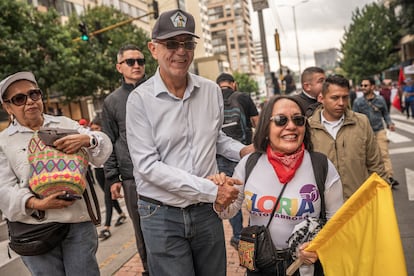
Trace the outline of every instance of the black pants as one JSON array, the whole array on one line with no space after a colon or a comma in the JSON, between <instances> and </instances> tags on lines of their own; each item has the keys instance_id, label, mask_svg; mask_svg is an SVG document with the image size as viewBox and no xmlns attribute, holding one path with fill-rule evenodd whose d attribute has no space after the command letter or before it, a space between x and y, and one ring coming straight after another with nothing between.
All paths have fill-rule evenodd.
<instances>
[{"instance_id":1,"label":"black pants","mask_svg":"<svg viewBox=\"0 0 414 276\"><path fill-rule=\"evenodd\" d=\"M134 228L136 240L137 249L141 259L143 265L144 271L141 275L148 275L148 270L146 249L140 223L140 217L138 211L138 197L136 188L136 184L134 179L123 180L122 184L125 200L129 215L132 220Z\"/></svg>"},{"instance_id":2,"label":"black pants","mask_svg":"<svg viewBox=\"0 0 414 276\"><path fill-rule=\"evenodd\" d=\"M114 207L118 214L122 214L122 210L119 204L118 200L112 200L110 188L110 186L105 179L104 170L103 168L95 168L95 176L98 183L104 192L104 199L105 207L106 211L105 226L111 226L111 222L113 210L112 210Z\"/></svg>"}]
</instances>

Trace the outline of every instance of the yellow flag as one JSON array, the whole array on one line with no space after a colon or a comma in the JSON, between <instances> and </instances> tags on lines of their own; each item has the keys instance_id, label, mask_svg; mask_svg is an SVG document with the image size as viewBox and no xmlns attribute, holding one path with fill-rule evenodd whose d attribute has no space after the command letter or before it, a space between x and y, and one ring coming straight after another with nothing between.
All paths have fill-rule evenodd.
<instances>
[{"instance_id":1,"label":"yellow flag","mask_svg":"<svg viewBox=\"0 0 414 276\"><path fill-rule=\"evenodd\" d=\"M310 251L316 251L323 266L326 276L387 276L394 275L403 276L407 275L406 265L395 212L391 188L384 180L374 173L364 183L344 204L327 223L305 250Z\"/></svg>"}]
</instances>

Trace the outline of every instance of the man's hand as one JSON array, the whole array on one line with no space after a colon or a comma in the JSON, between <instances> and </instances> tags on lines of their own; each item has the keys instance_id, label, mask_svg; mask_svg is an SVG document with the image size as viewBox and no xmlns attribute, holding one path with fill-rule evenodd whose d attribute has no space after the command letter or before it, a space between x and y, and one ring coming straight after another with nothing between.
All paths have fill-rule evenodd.
<instances>
[{"instance_id":1,"label":"man's hand","mask_svg":"<svg viewBox=\"0 0 414 276\"><path fill-rule=\"evenodd\" d=\"M254 146L255 145L251 144L249 145L248 145L244 147L240 150L240 156L241 158L250 153L254 152L255 150Z\"/></svg>"},{"instance_id":2,"label":"man's hand","mask_svg":"<svg viewBox=\"0 0 414 276\"><path fill-rule=\"evenodd\" d=\"M237 184L241 182L233 182L235 183L226 182L226 183L222 185L218 185L218 190L216 199L215 203L220 205L224 208L225 208L237 199L239 192L238 188L233 187L233 184Z\"/></svg>"},{"instance_id":3,"label":"man's hand","mask_svg":"<svg viewBox=\"0 0 414 276\"><path fill-rule=\"evenodd\" d=\"M119 198L123 198L123 195L119 192L121 192L122 182L116 182L112 184L110 188L112 200L115 200Z\"/></svg>"}]
</instances>

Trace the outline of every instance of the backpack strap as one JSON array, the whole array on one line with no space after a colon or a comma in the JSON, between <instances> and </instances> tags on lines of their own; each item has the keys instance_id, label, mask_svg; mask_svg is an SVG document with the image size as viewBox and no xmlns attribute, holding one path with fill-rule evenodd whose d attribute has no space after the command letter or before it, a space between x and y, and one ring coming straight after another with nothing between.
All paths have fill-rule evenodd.
<instances>
[{"instance_id":1,"label":"backpack strap","mask_svg":"<svg viewBox=\"0 0 414 276\"><path fill-rule=\"evenodd\" d=\"M86 178L92 198L92 200L94 204L93 208L91 202L88 192L88 188L87 190L86 188L83 194L84 200L86 204L87 210L92 222L98 227L101 223L101 216L99 203L94 187L94 181L92 175L91 167L89 166L86 174Z\"/></svg>"},{"instance_id":2,"label":"backpack strap","mask_svg":"<svg viewBox=\"0 0 414 276\"><path fill-rule=\"evenodd\" d=\"M316 181L321 199L321 207L320 218L325 221L326 221L326 212L324 196L326 177L327 179L328 167L328 163L326 155L322 154L322 153L310 151L310 153L311 161Z\"/></svg>"},{"instance_id":3,"label":"backpack strap","mask_svg":"<svg viewBox=\"0 0 414 276\"><path fill-rule=\"evenodd\" d=\"M248 158L246 162L245 169L245 183L246 183L251 173L251 172L255 166L262 153L260 152L253 152Z\"/></svg>"}]
</instances>

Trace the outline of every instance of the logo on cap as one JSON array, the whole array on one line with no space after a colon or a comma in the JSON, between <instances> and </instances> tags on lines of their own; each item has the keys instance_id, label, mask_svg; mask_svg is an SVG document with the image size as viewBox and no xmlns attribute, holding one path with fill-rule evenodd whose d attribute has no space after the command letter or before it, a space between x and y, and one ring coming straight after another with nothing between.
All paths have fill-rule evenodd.
<instances>
[{"instance_id":1,"label":"logo on cap","mask_svg":"<svg viewBox=\"0 0 414 276\"><path fill-rule=\"evenodd\" d=\"M170 18L174 26L174 27L179 28L185 28L186 26L187 21L187 17L184 15L179 11L170 17Z\"/></svg>"}]
</instances>

